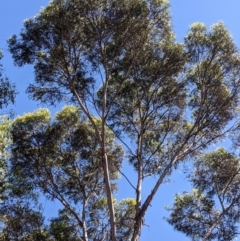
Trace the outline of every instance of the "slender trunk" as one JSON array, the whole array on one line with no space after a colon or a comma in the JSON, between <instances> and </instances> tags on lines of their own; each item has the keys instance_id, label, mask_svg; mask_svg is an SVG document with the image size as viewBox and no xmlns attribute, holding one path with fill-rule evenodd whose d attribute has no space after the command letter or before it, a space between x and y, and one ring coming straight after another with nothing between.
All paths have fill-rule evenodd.
<instances>
[{"instance_id":1,"label":"slender trunk","mask_svg":"<svg viewBox=\"0 0 240 241\"><path fill-rule=\"evenodd\" d=\"M106 99L106 92L107 86L104 86L104 95L102 111L102 123L101 134L92 117L82 102L79 96L74 88L72 88L72 91L75 97L76 97L81 109L82 109L91 123L95 131L96 136L101 146L102 152L102 166L104 174L104 180L106 189L107 199L110 216L111 236L111 241L116 241L116 229L115 214L114 210L112 192L110 182L109 172L108 165L108 160L106 151L105 140L105 119Z\"/></svg>"},{"instance_id":2,"label":"slender trunk","mask_svg":"<svg viewBox=\"0 0 240 241\"><path fill-rule=\"evenodd\" d=\"M86 203L84 199L82 214L82 218L83 228L83 235L84 241L88 241L88 236L86 223L85 219L86 220L85 214L86 210Z\"/></svg>"},{"instance_id":3,"label":"slender trunk","mask_svg":"<svg viewBox=\"0 0 240 241\"><path fill-rule=\"evenodd\" d=\"M107 86L107 81L106 81L103 87L104 92L103 95L102 116L101 118L102 120L101 134L94 120L83 103L81 99L73 86L70 86L71 89L73 94L77 99L79 105L82 110L92 124L93 127L102 150L102 165L104 176L104 182L105 184L107 197L108 207L110 215L111 236L111 241L116 241L116 228L115 215L113 203L113 199L110 181L108 165L108 160L106 151L105 134L105 120L106 106Z\"/></svg>"},{"instance_id":4,"label":"slender trunk","mask_svg":"<svg viewBox=\"0 0 240 241\"><path fill-rule=\"evenodd\" d=\"M111 187L109 175L108 163L107 156L105 153L103 156L103 163L104 177L106 190L107 196L107 201L110 215L111 233L111 241L116 241L116 229L115 214L114 210L113 199Z\"/></svg>"},{"instance_id":5,"label":"slender trunk","mask_svg":"<svg viewBox=\"0 0 240 241\"><path fill-rule=\"evenodd\" d=\"M140 234L142 227L143 223L143 219L148 208L159 187L162 183L165 177L172 166L173 165L169 165L168 168L166 168L163 174L158 180L153 189L142 206L139 213L138 214L136 218L135 224L134 231L131 241L139 241L140 239Z\"/></svg>"},{"instance_id":6,"label":"slender trunk","mask_svg":"<svg viewBox=\"0 0 240 241\"><path fill-rule=\"evenodd\" d=\"M102 131L101 129L102 141L101 145L102 147L102 164L104 175L104 179L107 197L107 200L110 217L111 235L111 241L116 241L116 231L115 212L113 202L113 198L112 193L110 180L109 173L108 156L107 158L106 146L105 127L105 118L106 106L106 102L107 90L108 82L106 81L103 87L104 87L103 101L102 108Z\"/></svg>"},{"instance_id":7,"label":"slender trunk","mask_svg":"<svg viewBox=\"0 0 240 241\"><path fill-rule=\"evenodd\" d=\"M176 153L172 158L172 159L165 169L162 174L159 178L150 194L149 194L147 198L143 204L141 208L139 213L137 214L135 223L133 235L131 241L138 241L140 238L140 233L142 228L143 222L144 217L149 206L158 190L161 184L163 183L164 179L167 175L176 161L178 160L178 157L179 153L187 142L187 140L185 140L185 141L182 145L176 152Z\"/></svg>"},{"instance_id":8,"label":"slender trunk","mask_svg":"<svg viewBox=\"0 0 240 241\"><path fill-rule=\"evenodd\" d=\"M141 217L140 219L138 218L139 214L141 211L141 196L142 190L143 174L143 170L142 151L143 140L144 130L142 116L142 111L141 106L139 106L139 110L140 124L140 133L138 137L137 159L138 163L138 179L136 191L136 218L133 236L133 238L135 237L140 237L140 232L142 227L143 221L143 220ZM132 239L132 240L133 241L135 239Z\"/></svg>"},{"instance_id":9,"label":"slender trunk","mask_svg":"<svg viewBox=\"0 0 240 241\"><path fill-rule=\"evenodd\" d=\"M138 148L138 161L139 165L138 170L138 180L136 192L136 220L135 224L133 237L137 236L140 237L140 231L142 227L142 219L138 219L138 217L141 211L141 196L142 188L143 176L142 159L139 150L141 149L140 146L141 141L142 137L140 135L139 139ZM134 241L134 239L131 240ZM138 228L139 227L141 228Z\"/></svg>"}]
</instances>

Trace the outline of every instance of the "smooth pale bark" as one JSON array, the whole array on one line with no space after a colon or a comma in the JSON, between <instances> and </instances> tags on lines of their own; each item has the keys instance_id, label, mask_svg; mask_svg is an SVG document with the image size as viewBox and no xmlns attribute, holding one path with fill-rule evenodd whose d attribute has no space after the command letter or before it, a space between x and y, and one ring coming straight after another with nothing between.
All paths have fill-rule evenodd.
<instances>
[{"instance_id":1,"label":"smooth pale bark","mask_svg":"<svg viewBox=\"0 0 240 241\"><path fill-rule=\"evenodd\" d=\"M106 152L105 141L105 125L103 120L102 123L102 133L100 134L99 130L94 121L92 117L82 102L80 98L75 89L71 89L76 97L81 108L91 122L94 128L97 137L100 143L102 151L102 166L104 173L104 180L106 189L107 199L110 216L111 233L111 237L112 241L116 241L116 230L115 213L114 209L112 192L111 187L109 173L108 164L108 160ZM105 108L104 106L103 113L104 114L105 112Z\"/></svg>"}]
</instances>

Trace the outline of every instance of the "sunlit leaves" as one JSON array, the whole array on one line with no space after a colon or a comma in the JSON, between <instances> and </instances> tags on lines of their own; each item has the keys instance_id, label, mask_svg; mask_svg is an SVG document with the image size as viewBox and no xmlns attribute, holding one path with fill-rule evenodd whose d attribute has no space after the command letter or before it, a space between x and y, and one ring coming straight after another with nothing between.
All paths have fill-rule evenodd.
<instances>
[{"instance_id":1,"label":"sunlit leaves","mask_svg":"<svg viewBox=\"0 0 240 241\"><path fill-rule=\"evenodd\" d=\"M182 232L195 240L233 240L236 236L238 232L237 223L240 217L239 214L240 194L239 190L240 178L240 165L239 158L221 148L216 151L204 155L197 160L195 164L195 170L191 177L191 182L196 189L191 193L185 193L176 196L170 217L168 221L175 229Z\"/></svg>"},{"instance_id":2,"label":"sunlit leaves","mask_svg":"<svg viewBox=\"0 0 240 241\"><path fill-rule=\"evenodd\" d=\"M50 199L57 198L73 216L83 231L85 222L90 226L89 233L98 241L105 235L109 238L109 228L111 228L112 241L120 231L128 236L132 235L127 226L133 226L133 241L138 240L143 222L144 216L159 187L179 164L186 159L200 154L211 144L226 136L237 113L240 82L240 59L238 50L223 23L217 23L208 30L204 24L198 23L191 25L183 44L177 43L171 28L169 9L169 2L162 0L126 0L120 1L90 0L54 0L35 17L26 21L19 37L14 35L8 41L10 50L17 65L33 64L35 69L35 82L30 85L27 91L33 99L55 105L59 102L77 103L78 107L67 107L52 120L44 110L29 114L15 120L12 127L13 142L12 155L12 167L15 171L20 169L36 187L41 189ZM123 157L122 148L114 142L116 137L126 148L126 158L137 173L136 197L134 206L129 200L117 205L112 197L116 189L116 181ZM200 209L213 211L210 193L198 185L199 193L189 195L186 202L189 208L196 208L199 202L211 203L206 206L200 204ZM146 200L141 199L143 183L145 179L152 176L157 179ZM129 216L129 220L120 220L123 213ZM74 209L80 202L82 206L80 212ZM106 209L108 205L110 216L110 226ZM94 229L90 221L97 225L98 229ZM215 181L213 177L209 186ZM118 227L117 220L122 224Z\"/></svg>"},{"instance_id":3,"label":"sunlit leaves","mask_svg":"<svg viewBox=\"0 0 240 241\"><path fill-rule=\"evenodd\" d=\"M101 149L94 132L89 123L81 115L78 108L71 106L66 106L62 111L57 113L55 120L51 120L50 114L47 109L41 109L35 112L26 114L15 119L12 124L11 131L13 139L11 162L11 169L12 175L15 175L15 179L22 182L22 188L28 188L30 183L34 184L29 187L33 190L39 190L52 200L58 199L70 214L72 218L76 223L78 232L82 233L83 222L88 222L89 216L96 203L105 196L104 185L103 172L101 168ZM121 164L123 152L120 146L115 144L113 133L106 127L106 137L107 151L109 159L109 171L111 180L112 190L116 190L116 180ZM101 125L101 120L96 118L94 120L97 125ZM107 231L104 228L99 237L104 236ZM106 212L105 212L102 218L106 218ZM82 214L87 218L81 219ZM97 216L98 209L94 209ZM102 224L99 221L100 229ZM92 235L96 234L93 231Z\"/></svg>"}]
</instances>

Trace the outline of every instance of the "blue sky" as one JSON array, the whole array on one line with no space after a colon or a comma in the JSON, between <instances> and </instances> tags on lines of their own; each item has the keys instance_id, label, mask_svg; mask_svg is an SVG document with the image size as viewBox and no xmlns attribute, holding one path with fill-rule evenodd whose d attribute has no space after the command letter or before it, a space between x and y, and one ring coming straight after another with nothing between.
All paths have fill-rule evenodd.
<instances>
[{"instance_id":1,"label":"blue sky","mask_svg":"<svg viewBox=\"0 0 240 241\"><path fill-rule=\"evenodd\" d=\"M1 0L0 17L0 47L3 51L4 57L1 62L4 67L4 74L9 77L12 82L16 83L17 89L19 93L16 100L16 104L10 107L18 114L35 110L41 106L39 104L30 100L25 93L26 86L33 81L33 68L29 66L22 68L15 67L10 55L7 51L7 47L6 40L13 34L18 34L23 25L24 19L32 17L39 11L41 7L48 4L49 0ZM203 22L209 27L220 20L224 22L232 35L234 40L238 47L240 47L240 13L240 0L170 0L172 17L172 24L178 40L182 42L184 36L187 32L190 24L194 22ZM174 240L185 241L190 240L183 235L172 230L172 227L167 224L162 218L168 214L164 210L164 205L170 205L173 201L174 193L178 193L188 189L188 185L183 178L183 174L179 171L174 174L172 182L161 187L157 196L154 200L145 220L146 225L143 229L141 241L146 241L150 240L155 241L159 240L164 241ZM54 215L58 206L47 202L46 204L45 211L49 216ZM120 192L124 190L124 194L119 194L120 197L126 197L131 193L126 187L127 183L122 180L120 187ZM145 186L150 188L149 183Z\"/></svg>"}]
</instances>

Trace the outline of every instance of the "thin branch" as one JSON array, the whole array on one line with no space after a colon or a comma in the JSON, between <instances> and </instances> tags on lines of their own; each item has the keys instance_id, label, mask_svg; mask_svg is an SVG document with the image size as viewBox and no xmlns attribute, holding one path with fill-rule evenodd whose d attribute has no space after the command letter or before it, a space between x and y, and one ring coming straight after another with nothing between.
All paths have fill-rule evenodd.
<instances>
[{"instance_id":1,"label":"thin branch","mask_svg":"<svg viewBox=\"0 0 240 241\"><path fill-rule=\"evenodd\" d=\"M132 187L135 191L137 190L127 177L123 172L122 173L120 169L119 169L117 165L114 166L117 168L121 175L123 175L127 181Z\"/></svg>"}]
</instances>

